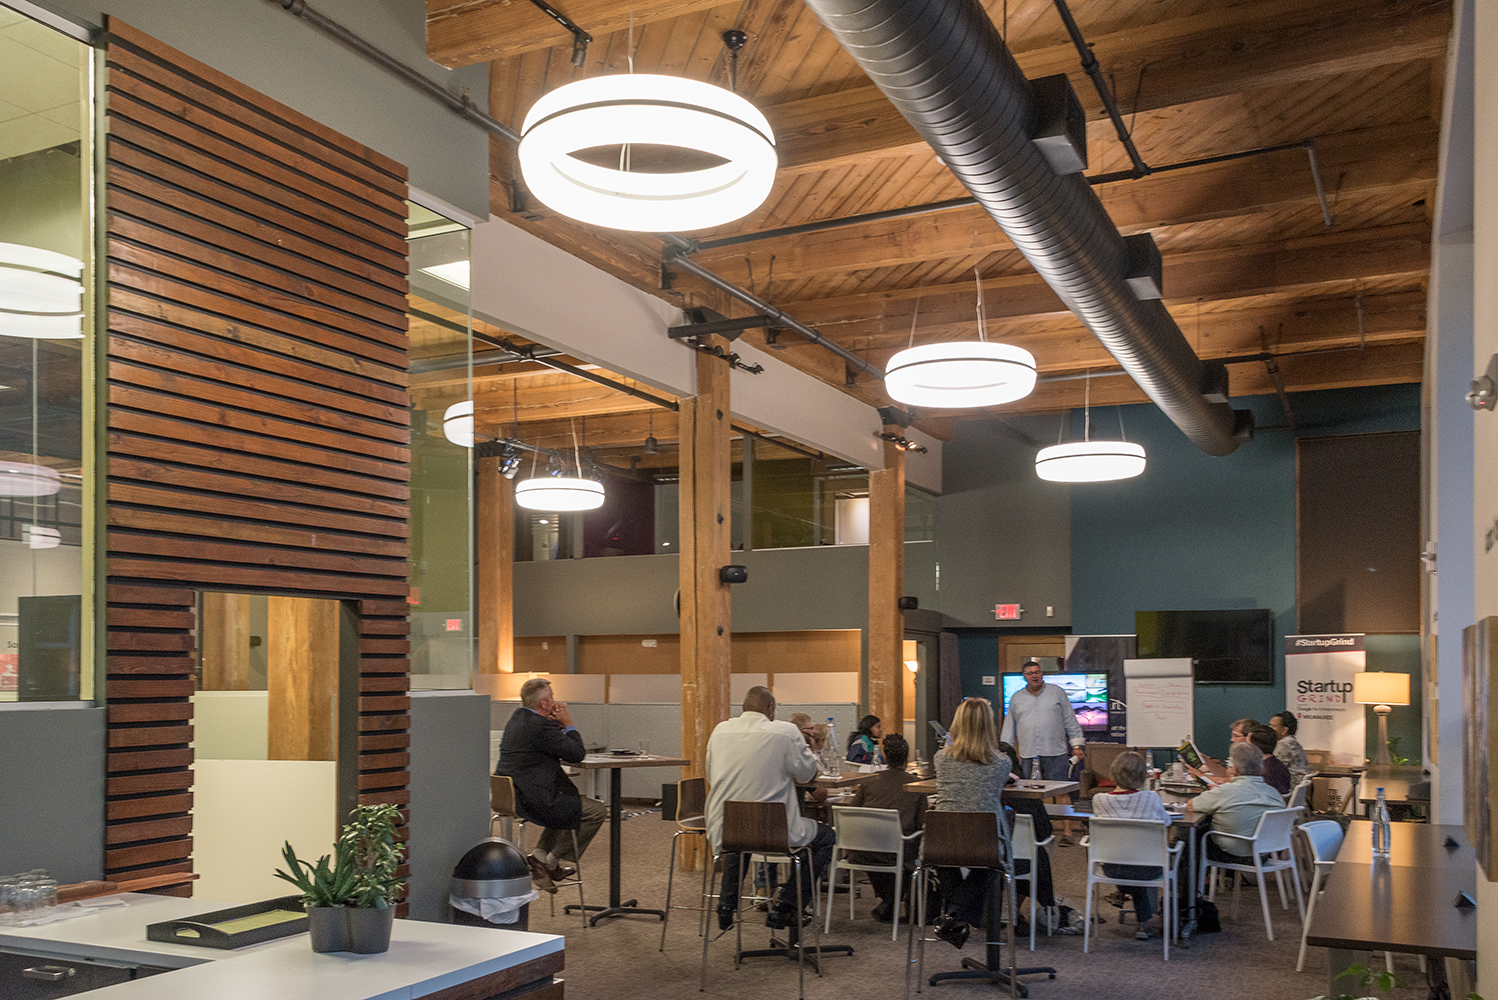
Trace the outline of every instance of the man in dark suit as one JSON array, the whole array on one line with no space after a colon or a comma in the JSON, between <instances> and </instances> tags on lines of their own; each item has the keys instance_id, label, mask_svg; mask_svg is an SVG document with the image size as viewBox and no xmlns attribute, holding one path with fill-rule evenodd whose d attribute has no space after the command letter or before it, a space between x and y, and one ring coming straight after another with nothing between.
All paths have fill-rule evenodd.
<instances>
[{"instance_id":1,"label":"man in dark suit","mask_svg":"<svg viewBox=\"0 0 1498 1000\"><path fill-rule=\"evenodd\" d=\"M926 806L926 795L906 791L905 785L919 779L906 771L909 750L907 741L897 733L883 736L882 751L888 768L869 780L857 785L852 805L873 808L896 809L900 815L902 832L907 835L920 829ZM880 901L870 914L876 921L889 922L897 918L894 911L895 877L892 873L868 872L869 881ZM855 863L893 865L895 855L856 851L849 854L849 860ZM905 847L904 862L907 876L914 866L918 848L914 841Z\"/></svg>"},{"instance_id":2,"label":"man in dark suit","mask_svg":"<svg viewBox=\"0 0 1498 1000\"><path fill-rule=\"evenodd\" d=\"M518 812L527 820L545 826L533 852L526 857L538 887L554 893L554 883L575 873L575 869L563 866L562 861L576 862L609 815L603 803L582 796L563 770L561 762L579 763L586 756L583 741L570 717L566 704L555 700L548 679L532 678L521 687L521 704L504 728L496 774L509 776L513 781ZM576 831L576 854L570 831Z\"/></svg>"}]
</instances>

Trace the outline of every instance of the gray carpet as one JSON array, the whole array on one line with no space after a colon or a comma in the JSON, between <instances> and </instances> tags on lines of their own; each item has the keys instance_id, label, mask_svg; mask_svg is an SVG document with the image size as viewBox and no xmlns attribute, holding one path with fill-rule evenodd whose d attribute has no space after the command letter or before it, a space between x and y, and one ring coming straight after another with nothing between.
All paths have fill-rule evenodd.
<instances>
[{"instance_id":1,"label":"gray carpet","mask_svg":"<svg viewBox=\"0 0 1498 1000\"><path fill-rule=\"evenodd\" d=\"M1172 946L1170 962L1163 962L1160 940L1136 941L1134 924L1119 925L1117 908L1102 907L1109 922L1094 928L1090 954L1084 954L1082 936L1038 937L1035 953L1021 939L1018 964L1055 966L1056 980L1039 975L1024 980L1036 1000L1073 1000L1134 997L1187 1000L1242 994L1260 1000L1304 1000L1327 991L1327 953L1311 947L1303 974L1294 971L1301 929L1292 893L1289 910L1282 910L1272 889L1270 901L1276 941L1266 941L1255 888L1242 887L1238 920L1231 919L1229 896L1221 896L1223 933L1193 937L1188 950ZM701 948L695 912L680 910L672 913L665 952L660 952L661 923L652 916L615 918L583 931L578 915L563 915L562 903L577 900L563 889L552 916L546 895L531 907L530 929L567 936L566 994L569 1000L615 1000L628 996L681 997L708 996L744 1000L796 997L796 965L772 959L751 960L734 970L732 932L709 946L707 993L698 994ZM847 918L847 898L839 894L828 941L854 945L855 955L827 957L822 978L807 971L806 997L819 999L871 995L876 1000L902 996L906 963L905 927L898 943L889 941L889 925L874 922L867 916L876 899L863 884L852 923ZM623 895L645 906L663 906L670 836L675 827L652 812L628 818L623 824ZM1051 848L1056 890L1081 906L1085 885L1085 849L1078 847ZM607 826L584 856L587 901L605 903L608 895L608 831ZM976 937L960 953L941 941L926 945L926 972L957 969L963 956L983 957ZM983 984L960 983L926 987L923 997L1008 996ZM1396 956L1396 972L1417 989L1395 990L1398 999L1424 997L1423 979L1414 956ZM674 903L696 904L702 874L678 872ZM760 914L751 914L744 927L745 947L764 947L768 934Z\"/></svg>"}]
</instances>

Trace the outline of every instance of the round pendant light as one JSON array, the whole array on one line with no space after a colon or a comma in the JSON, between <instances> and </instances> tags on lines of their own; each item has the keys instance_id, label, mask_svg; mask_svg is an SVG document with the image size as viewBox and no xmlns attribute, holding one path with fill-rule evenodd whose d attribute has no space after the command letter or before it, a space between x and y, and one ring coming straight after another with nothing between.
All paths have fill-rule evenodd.
<instances>
[{"instance_id":1,"label":"round pendant light","mask_svg":"<svg viewBox=\"0 0 1498 1000\"><path fill-rule=\"evenodd\" d=\"M1041 449L1036 458L1036 472L1041 479L1057 482L1101 482L1125 479L1140 475L1146 467L1146 452L1140 445L1124 441L1098 440L1054 445Z\"/></svg>"},{"instance_id":2,"label":"round pendant light","mask_svg":"<svg viewBox=\"0 0 1498 1000\"><path fill-rule=\"evenodd\" d=\"M41 549L54 548L60 546L60 531L55 528L28 524L22 526L22 539L30 549Z\"/></svg>"},{"instance_id":3,"label":"round pendant light","mask_svg":"<svg viewBox=\"0 0 1498 1000\"><path fill-rule=\"evenodd\" d=\"M460 447L471 448L474 444L474 404L472 400L466 400L451 405L444 412L442 428L444 436L452 443Z\"/></svg>"},{"instance_id":4,"label":"round pendant light","mask_svg":"<svg viewBox=\"0 0 1498 1000\"><path fill-rule=\"evenodd\" d=\"M60 474L54 469L36 464L7 462L0 461L0 496L11 497L34 497L56 495L60 489Z\"/></svg>"},{"instance_id":5,"label":"round pendant light","mask_svg":"<svg viewBox=\"0 0 1498 1000\"><path fill-rule=\"evenodd\" d=\"M0 243L0 335L33 339L78 339L82 337L82 261L67 255L24 245Z\"/></svg>"},{"instance_id":6,"label":"round pendant light","mask_svg":"<svg viewBox=\"0 0 1498 1000\"><path fill-rule=\"evenodd\" d=\"M892 399L914 406L949 408L984 407L1010 402L1027 396L1034 388L1036 377L1035 359L1031 353L1016 346L993 342L977 341L920 345L903 350L892 357L886 366L885 387Z\"/></svg>"},{"instance_id":7,"label":"round pendant light","mask_svg":"<svg viewBox=\"0 0 1498 1000\"><path fill-rule=\"evenodd\" d=\"M651 232L694 230L720 225L741 218L762 204L772 187L777 163L772 129L761 112L737 94L704 82L651 74L623 74L590 78L565 85L544 95L527 113L518 150L519 163L527 187L545 206L578 221L615 229ZM687 147L727 161L707 168L670 172L646 172L591 164L575 156L579 151L599 147L647 146Z\"/></svg>"},{"instance_id":8,"label":"round pendant light","mask_svg":"<svg viewBox=\"0 0 1498 1000\"><path fill-rule=\"evenodd\" d=\"M530 478L515 484L515 500L519 506L533 510L557 512L590 510L600 507L604 500L604 488L600 482L578 477L543 476Z\"/></svg>"}]
</instances>

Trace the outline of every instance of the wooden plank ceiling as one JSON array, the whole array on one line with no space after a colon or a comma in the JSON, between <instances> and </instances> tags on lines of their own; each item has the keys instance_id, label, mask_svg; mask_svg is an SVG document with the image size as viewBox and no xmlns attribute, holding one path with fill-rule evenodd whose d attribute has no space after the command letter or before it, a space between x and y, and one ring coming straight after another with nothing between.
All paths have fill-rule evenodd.
<instances>
[{"instance_id":1,"label":"wooden plank ceiling","mask_svg":"<svg viewBox=\"0 0 1498 1000\"><path fill-rule=\"evenodd\" d=\"M1329 226L1305 149L1293 148L1095 186L1122 232L1152 232L1164 256L1166 304L1200 357L1228 359L1234 397L1276 391L1262 353L1271 352L1287 391L1420 381L1445 53L1452 15L1449 0L1278 0L1227 4L1217 0L1074 0L1073 13L1108 78L1143 158L1152 168L1314 139ZM738 91L764 111L776 132L781 167L773 191L756 213L720 229L688 234L706 241L964 197L963 189L799 0L559 0L553 5L594 36L583 68L574 68L569 33L526 0L428 0L428 53L445 66L490 62L490 112L515 129L539 95L580 77L630 71L652 72L730 84L730 61L720 36L730 28L749 34L737 66ZM880 367L904 345L974 337L974 268L983 276L990 337L1021 345L1035 354L1043 381L1029 398L991 412L919 414L918 427L947 438L955 420L999 412L1050 411L1082 405L1083 381L1044 378L1116 370L1113 359L1055 297L981 208L968 207L703 250L695 259ZM687 274L662 291L660 239L576 224L532 202L519 213L511 201L514 149L496 139L491 152L492 212L641 288L682 303L747 313ZM985 4L1029 77L1066 72L1089 115L1090 175L1125 169L1129 163L1051 0L997 0ZM577 380L499 366L475 374L482 424L485 398L520 395L521 407L557 425L586 416L599 441L645 440L649 405L625 396L605 406L595 388ZM787 331L773 345L786 361L877 406L888 402L880 383L861 376L850 385L843 360ZM1093 382L1094 403L1143 402L1144 394L1125 376ZM656 410L652 427L658 440L674 440L674 413ZM743 340L764 347L766 332L753 329Z\"/></svg>"}]
</instances>

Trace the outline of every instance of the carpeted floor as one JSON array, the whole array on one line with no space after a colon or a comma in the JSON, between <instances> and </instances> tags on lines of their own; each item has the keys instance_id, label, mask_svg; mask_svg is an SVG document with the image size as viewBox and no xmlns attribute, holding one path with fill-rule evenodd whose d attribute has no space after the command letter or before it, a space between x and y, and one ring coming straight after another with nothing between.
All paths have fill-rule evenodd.
<instances>
[{"instance_id":1,"label":"carpeted floor","mask_svg":"<svg viewBox=\"0 0 1498 1000\"><path fill-rule=\"evenodd\" d=\"M1187 950L1172 946L1170 962L1163 962L1160 940L1136 941L1133 922L1120 927L1116 908L1102 907L1109 922L1094 929L1090 954L1084 954L1082 936L1038 937L1035 953L1020 941L1019 965L1053 965L1057 979L1041 975L1024 978L1035 1000L1093 1000L1097 998L1152 998L1186 1000L1241 995L1260 1000L1305 1000L1327 991L1327 955L1322 949L1309 949L1305 973L1294 972L1301 928L1292 894L1289 910L1282 910L1272 889L1270 901L1276 940L1266 941L1255 889L1243 887L1237 921L1232 920L1229 896L1221 897L1223 932L1193 938ZM546 895L531 907L530 930L567 936L566 992L569 1000L613 1000L631 996L698 997L701 944L694 911L673 911L663 954L660 920L646 916L619 917L583 931L578 915L563 915L562 904L577 898L562 891L553 917ZM807 971L806 996L818 1000L868 995L883 1000L904 994L906 928L897 943L889 940L890 927L868 918L876 897L863 884L852 923L847 918L847 897L839 895L828 942L852 944L855 955L829 957L822 978ZM651 908L664 905L669 844L675 825L661 821L659 813L643 813L623 821L623 895ZM796 997L796 964L774 959L751 960L734 969L732 932L709 945L707 996L744 1000ZM1051 848L1056 890L1081 907L1085 884L1085 848ZM583 857L588 902L606 903L608 880L608 827ZM963 956L983 957L976 937L960 953L941 941L926 945L926 973L957 969ZM1395 990L1397 1000L1424 997L1423 977L1413 956L1396 956L1396 971L1417 989ZM936 997L1008 996L984 984L960 983L924 988ZM674 903L697 903L701 873L678 873ZM768 934L761 915L753 914L744 925L745 947L764 947Z\"/></svg>"}]
</instances>

